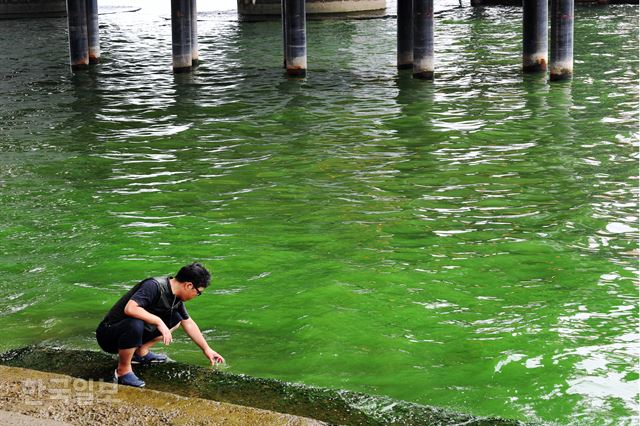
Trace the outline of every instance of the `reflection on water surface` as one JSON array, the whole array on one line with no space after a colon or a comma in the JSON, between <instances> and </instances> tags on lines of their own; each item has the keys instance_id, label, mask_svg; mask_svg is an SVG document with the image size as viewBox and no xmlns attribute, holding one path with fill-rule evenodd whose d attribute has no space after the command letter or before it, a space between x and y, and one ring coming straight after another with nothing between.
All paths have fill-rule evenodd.
<instances>
[{"instance_id":1,"label":"reflection on water surface","mask_svg":"<svg viewBox=\"0 0 640 426\"><path fill-rule=\"evenodd\" d=\"M395 70L395 22L391 20L309 22L309 78L289 81L282 76L279 22L239 24L230 12L202 11L199 24L202 64L192 76L170 74L170 23L161 12L115 13L101 17L103 63L93 71L72 76L68 73L64 20L8 21L0 29L0 151L1 221L0 347L4 349L40 341L94 349L93 330L112 302L137 279L168 272L195 258L214 269L214 288L189 308L212 343L229 361L231 371L380 394L474 413L573 424L632 424L637 395L637 111L637 7L578 8L576 13L575 80L550 86L544 77L520 75L520 12L517 8L453 9L444 4L436 25L437 79L427 85ZM202 364L203 358L183 334L167 350L175 359Z\"/></svg>"}]
</instances>

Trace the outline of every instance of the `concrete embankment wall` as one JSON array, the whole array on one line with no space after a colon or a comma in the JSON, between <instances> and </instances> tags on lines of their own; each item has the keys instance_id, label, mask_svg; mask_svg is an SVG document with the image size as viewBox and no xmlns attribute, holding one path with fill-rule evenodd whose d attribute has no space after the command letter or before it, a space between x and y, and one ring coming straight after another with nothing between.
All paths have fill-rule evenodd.
<instances>
[{"instance_id":1,"label":"concrete embankment wall","mask_svg":"<svg viewBox=\"0 0 640 426\"><path fill-rule=\"evenodd\" d=\"M297 416L198 398L187 398L169 393L117 385L112 383L87 381L65 375L0 365L0 425L23 426L63 426L80 425L84 426L133 425L158 426L173 425L199 425L242 426L250 425L271 426L327 426L324 422Z\"/></svg>"},{"instance_id":2,"label":"concrete embankment wall","mask_svg":"<svg viewBox=\"0 0 640 426\"><path fill-rule=\"evenodd\" d=\"M308 15L353 14L355 13L379 11L379 13L384 13L386 6L386 0L305 0L305 10ZM244 18L271 16L280 16L281 12L281 0L237 0L237 6L238 14Z\"/></svg>"},{"instance_id":3,"label":"concrete embankment wall","mask_svg":"<svg viewBox=\"0 0 640 426\"><path fill-rule=\"evenodd\" d=\"M176 363L136 368L136 374L145 380L148 389L158 390L180 395L230 403L311 418L335 424L350 425L439 425L462 424L470 426L524 426L522 422L497 418L477 417L438 408L349 391L328 389L222 372L214 369ZM115 358L100 352L58 349L42 347L29 347L9 351L0 355L0 364L10 366L64 374L88 380L111 380L116 363Z\"/></svg>"},{"instance_id":4,"label":"concrete embankment wall","mask_svg":"<svg viewBox=\"0 0 640 426\"><path fill-rule=\"evenodd\" d=\"M66 0L0 0L0 19L9 19L47 17L57 17L66 16Z\"/></svg>"}]
</instances>

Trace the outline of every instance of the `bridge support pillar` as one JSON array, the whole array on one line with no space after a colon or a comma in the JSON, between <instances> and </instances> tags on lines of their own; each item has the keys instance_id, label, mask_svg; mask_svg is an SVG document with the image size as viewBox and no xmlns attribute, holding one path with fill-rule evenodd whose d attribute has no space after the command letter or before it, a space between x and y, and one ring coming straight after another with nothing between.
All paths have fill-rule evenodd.
<instances>
[{"instance_id":1,"label":"bridge support pillar","mask_svg":"<svg viewBox=\"0 0 640 426\"><path fill-rule=\"evenodd\" d=\"M192 66L197 66L199 62L199 50L197 30L197 0L192 0L190 5L191 9L191 42L192 62Z\"/></svg>"},{"instance_id":2,"label":"bridge support pillar","mask_svg":"<svg viewBox=\"0 0 640 426\"><path fill-rule=\"evenodd\" d=\"M100 54L99 31L98 6L97 0L86 0L87 30L88 39L89 61L90 64L95 64L99 63Z\"/></svg>"},{"instance_id":3,"label":"bridge support pillar","mask_svg":"<svg viewBox=\"0 0 640 426\"><path fill-rule=\"evenodd\" d=\"M307 65L306 26L305 0L282 0L285 2L284 7L284 31L285 59L286 71L288 75L303 77L306 75Z\"/></svg>"},{"instance_id":4,"label":"bridge support pillar","mask_svg":"<svg viewBox=\"0 0 640 426\"><path fill-rule=\"evenodd\" d=\"M434 77L434 15L433 0L413 0L413 16L414 20L413 31L413 78L432 80Z\"/></svg>"},{"instance_id":5,"label":"bridge support pillar","mask_svg":"<svg viewBox=\"0 0 640 426\"><path fill-rule=\"evenodd\" d=\"M67 0L67 9L70 57L71 67L72 71L75 71L87 68L89 64L89 51L87 25L86 0Z\"/></svg>"},{"instance_id":6,"label":"bridge support pillar","mask_svg":"<svg viewBox=\"0 0 640 426\"><path fill-rule=\"evenodd\" d=\"M286 24L286 17L285 19L286 11L286 0L281 0L281 21L282 25L283 47L283 68L286 70L287 61L286 60L287 41Z\"/></svg>"},{"instance_id":7,"label":"bridge support pillar","mask_svg":"<svg viewBox=\"0 0 640 426\"><path fill-rule=\"evenodd\" d=\"M548 54L548 0L523 0L523 70L525 73L532 72L543 72L547 70Z\"/></svg>"},{"instance_id":8,"label":"bridge support pillar","mask_svg":"<svg viewBox=\"0 0 640 426\"><path fill-rule=\"evenodd\" d=\"M398 69L411 69L413 66L413 0L397 0L397 65Z\"/></svg>"},{"instance_id":9,"label":"bridge support pillar","mask_svg":"<svg viewBox=\"0 0 640 426\"><path fill-rule=\"evenodd\" d=\"M189 72L192 68L192 49L191 40L192 32L191 25L192 21L191 4L191 0L171 0L172 45L173 67L174 73Z\"/></svg>"},{"instance_id":10,"label":"bridge support pillar","mask_svg":"<svg viewBox=\"0 0 640 426\"><path fill-rule=\"evenodd\" d=\"M551 46L550 69L550 80L553 81L571 79L573 72L573 31L574 9L574 0L551 0Z\"/></svg>"}]
</instances>

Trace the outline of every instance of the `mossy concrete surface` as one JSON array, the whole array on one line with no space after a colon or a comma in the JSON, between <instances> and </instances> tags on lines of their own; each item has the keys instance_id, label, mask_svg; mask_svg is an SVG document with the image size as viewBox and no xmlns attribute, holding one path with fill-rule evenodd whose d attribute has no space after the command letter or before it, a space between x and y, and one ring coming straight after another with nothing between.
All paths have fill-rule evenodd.
<instances>
[{"instance_id":1,"label":"mossy concrete surface","mask_svg":"<svg viewBox=\"0 0 640 426\"><path fill-rule=\"evenodd\" d=\"M254 425L321 426L327 423L307 418L197 398L188 398L164 392L121 386L105 382L94 382L59 374L43 372L15 367L0 366L0 402L3 409L0 413L0 425L24 426L106 425L228 425L237 426Z\"/></svg>"},{"instance_id":2,"label":"mossy concrete surface","mask_svg":"<svg viewBox=\"0 0 640 426\"><path fill-rule=\"evenodd\" d=\"M467 426L505 426L525 425L519 421L496 418L478 417L388 398L341 390L334 390L222 372L214 369L177 363L169 363L158 365L137 367L134 372L146 382L147 388L185 396L224 402L311 418L335 424L354 425L442 425L463 424ZM9 351L0 355L0 364L64 374L88 380L111 381L116 363L112 356L99 352L32 346Z\"/></svg>"}]
</instances>

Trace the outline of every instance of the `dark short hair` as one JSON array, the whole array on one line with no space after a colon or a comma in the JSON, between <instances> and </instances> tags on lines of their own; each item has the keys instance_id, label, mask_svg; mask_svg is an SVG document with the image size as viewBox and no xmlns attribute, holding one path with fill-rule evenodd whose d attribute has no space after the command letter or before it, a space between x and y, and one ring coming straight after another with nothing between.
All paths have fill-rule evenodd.
<instances>
[{"instance_id":1,"label":"dark short hair","mask_svg":"<svg viewBox=\"0 0 640 426\"><path fill-rule=\"evenodd\" d=\"M176 275L175 280L182 282L191 282L195 287L199 288L203 287L204 288L208 287L210 282L211 276L209 272L202 264L198 263L191 263L193 264L186 265L181 268Z\"/></svg>"}]
</instances>

